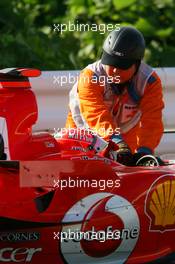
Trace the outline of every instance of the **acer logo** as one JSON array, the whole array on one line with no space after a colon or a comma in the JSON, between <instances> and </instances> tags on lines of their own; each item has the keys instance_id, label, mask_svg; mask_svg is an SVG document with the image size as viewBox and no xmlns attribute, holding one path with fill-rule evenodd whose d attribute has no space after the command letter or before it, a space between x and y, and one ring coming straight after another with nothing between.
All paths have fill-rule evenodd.
<instances>
[{"instance_id":1,"label":"acer logo","mask_svg":"<svg viewBox=\"0 0 175 264\"><path fill-rule=\"evenodd\" d=\"M35 253L43 251L42 250L42 248L16 248L16 249L9 247L10 248L6 248L0 249L0 262L18 262L31 262L33 257Z\"/></svg>"}]
</instances>

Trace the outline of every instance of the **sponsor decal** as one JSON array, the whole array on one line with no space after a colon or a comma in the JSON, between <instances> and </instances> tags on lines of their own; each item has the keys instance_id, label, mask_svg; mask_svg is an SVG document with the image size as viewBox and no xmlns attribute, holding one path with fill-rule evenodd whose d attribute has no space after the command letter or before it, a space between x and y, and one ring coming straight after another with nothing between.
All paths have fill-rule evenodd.
<instances>
[{"instance_id":1,"label":"sponsor decal","mask_svg":"<svg viewBox=\"0 0 175 264\"><path fill-rule=\"evenodd\" d=\"M108 159L103 157L97 156L90 157L86 156L82 156L82 160L97 160L105 162L103 163L111 164L111 161Z\"/></svg>"},{"instance_id":2,"label":"sponsor decal","mask_svg":"<svg viewBox=\"0 0 175 264\"><path fill-rule=\"evenodd\" d=\"M83 141L90 143L94 142L93 141L93 137L90 133L89 135L81 134L81 130L80 133L78 129L77 132L75 130L74 134L69 133L68 136L69 139L73 139ZM84 130L83 132L85 133Z\"/></svg>"},{"instance_id":3,"label":"sponsor decal","mask_svg":"<svg viewBox=\"0 0 175 264\"><path fill-rule=\"evenodd\" d=\"M55 146L55 144L53 142L45 141L45 146L48 148L54 148Z\"/></svg>"},{"instance_id":4,"label":"sponsor decal","mask_svg":"<svg viewBox=\"0 0 175 264\"><path fill-rule=\"evenodd\" d=\"M145 201L145 213L148 217L150 220L150 224L149 231L158 232L162 232L175 230L175 175L171 174L161 176L153 182L148 191Z\"/></svg>"},{"instance_id":5,"label":"sponsor decal","mask_svg":"<svg viewBox=\"0 0 175 264\"><path fill-rule=\"evenodd\" d=\"M134 249L138 239L140 230L140 224L137 212L131 203L121 196L106 192L92 194L80 200L69 209L62 220L63 227L60 233L60 245L61 251L65 261L69 264L78 263L116 263L122 264L126 262L127 259ZM78 236L74 236L73 233L78 233ZM86 237L83 235L86 234Z\"/></svg>"},{"instance_id":6,"label":"sponsor decal","mask_svg":"<svg viewBox=\"0 0 175 264\"><path fill-rule=\"evenodd\" d=\"M1 233L0 234L0 243L1 241L6 242L17 242L32 241L36 241L40 239L40 233L34 232L3 232Z\"/></svg>"},{"instance_id":7,"label":"sponsor decal","mask_svg":"<svg viewBox=\"0 0 175 264\"><path fill-rule=\"evenodd\" d=\"M41 252L42 250L42 248L18 248L6 247L8 248L4 248L0 249L0 262L7 262L5 263L14 262L18 263L23 262L32 262L34 255L36 255L37 252Z\"/></svg>"},{"instance_id":8,"label":"sponsor decal","mask_svg":"<svg viewBox=\"0 0 175 264\"><path fill-rule=\"evenodd\" d=\"M121 57L122 56L124 56L124 53L117 51L113 51L113 55L114 54Z\"/></svg>"},{"instance_id":9,"label":"sponsor decal","mask_svg":"<svg viewBox=\"0 0 175 264\"><path fill-rule=\"evenodd\" d=\"M111 160L110 160L107 158L102 157L98 156L94 155L96 156L91 157L84 155L82 156L77 156L69 158L72 160L76 160L74 159L79 160L77 159L82 160L91 160L102 161L106 164L111 164Z\"/></svg>"},{"instance_id":10,"label":"sponsor decal","mask_svg":"<svg viewBox=\"0 0 175 264\"><path fill-rule=\"evenodd\" d=\"M85 151L85 149L81 147L76 146L72 146L71 149L71 150L78 151L83 151L81 152Z\"/></svg>"}]
</instances>

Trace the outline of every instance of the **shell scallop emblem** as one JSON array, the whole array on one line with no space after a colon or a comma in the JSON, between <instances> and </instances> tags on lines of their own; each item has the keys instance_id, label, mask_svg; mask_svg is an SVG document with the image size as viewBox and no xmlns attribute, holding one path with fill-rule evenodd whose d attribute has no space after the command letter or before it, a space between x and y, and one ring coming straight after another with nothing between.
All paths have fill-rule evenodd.
<instances>
[{"instance_id":1,"label":"shell scallop emblem","mask_svg":"<svg viewBox=\"0 0 175 264\"><path fill-rule=\"evenodd\" d=\"M170 175L165 175L160 177L154 182L153 183L148 191L147 196L145 202L145 212L148 217L149 217L150 221L150 231L158 231L162 232L170 230L175 229L175 175L172 175L168 174Z\"/></svg>"}]
</instances>

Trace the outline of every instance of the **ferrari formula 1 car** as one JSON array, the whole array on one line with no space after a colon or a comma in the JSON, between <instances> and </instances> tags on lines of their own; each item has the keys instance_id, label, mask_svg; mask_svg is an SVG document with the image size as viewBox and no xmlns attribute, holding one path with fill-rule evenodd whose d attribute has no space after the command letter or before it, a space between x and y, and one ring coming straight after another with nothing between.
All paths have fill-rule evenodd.
<instances>
[{"instance_id":1,"label":"ferrari formula 1 car","mask_svg":"<svg viewBox=\"0 0 175 264\"><path fill-rule=\"evenodd\" d=\"M147 163L147 157L135 166L131 167L122 165L103 156L99 146L103 145L99 138L85 131L53 135L48 133L32 133L32 125L37 121L37 106L34 93L31 89L28 77L37 76L41 73L37 70L25 69L7 69L0 72L1 87L0 92L0 122L1 126L0 163L0 263L41 263L66 264L83 263L88 264L93 263L106 264L121 263L173 263L175 259L175 164L171 164L167 161L160 164L159 160L152 156L152 163Z\"/></svg>"}]
</instances>

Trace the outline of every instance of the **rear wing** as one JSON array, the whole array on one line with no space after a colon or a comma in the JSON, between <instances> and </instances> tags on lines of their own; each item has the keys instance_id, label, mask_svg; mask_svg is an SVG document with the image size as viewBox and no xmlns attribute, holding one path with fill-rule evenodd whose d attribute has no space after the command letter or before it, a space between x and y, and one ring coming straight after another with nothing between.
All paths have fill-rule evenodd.
<instances>
[{"instance_id":1,"label":"rear wing","mask_svg":"<svg viewBox=\"0 0 175 264\"><path fill-rule=\"evenodd\" d=\"M3 89L1 88L9 89L14 88L18 89L23 88L31 88L31 86L28 78L31 77L37 77L41 75L41 71L37 69L23 68L5 68L7 69L0 70L0 88Z\"/></svg>"},{"instance_id":2,"label":"rear wing","mask_svg":"<svg viewBox=\"0 0 175 264\"><path fill-rule=\"evenodd\" d=\"M17 147L23 142L28 141L31 136L32 132L32 126L36 123L38 116L38 111L36 98L34 93L31 88L29 77L37 77L41 75L41 71L37 69L23 68L7 68L0 71L0 134L4 142L5 154L2 158L6 156L8 160L11 159L13 160L17 155L17 151L22 151ZM3 148L3 145L0 147Z\"/></svg>"}]
</instances>

